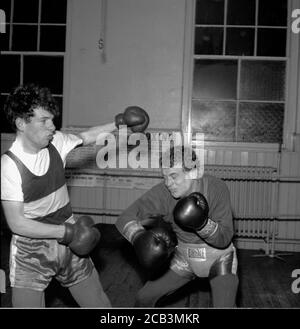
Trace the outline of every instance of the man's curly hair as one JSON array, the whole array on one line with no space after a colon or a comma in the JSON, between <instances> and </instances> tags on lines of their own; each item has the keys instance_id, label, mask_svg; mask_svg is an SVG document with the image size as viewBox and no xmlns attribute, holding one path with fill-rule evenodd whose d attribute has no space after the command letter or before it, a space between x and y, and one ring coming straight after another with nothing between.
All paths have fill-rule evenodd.
<instances>
[{"instance_id":1,"label":"man's curly hair","mask_svg":"<svg viewBox=\"0 0 300 329\"><path fill-rule=\"evenodd\" d=\"M8 121L11 125L13 130L16 131L17 129L15 122L17 118L22 118L28 122L30 118L34 116L34 110L39 107L41 107L49 112L55 116L57 116L59 112L57 104L54 98L51 93L50 89L46 87L41 87L37 85L30 83L31 84L22 85L17 87L13 91L8 97L4 106L4 111Z\"/></svg>"}]
</instances>

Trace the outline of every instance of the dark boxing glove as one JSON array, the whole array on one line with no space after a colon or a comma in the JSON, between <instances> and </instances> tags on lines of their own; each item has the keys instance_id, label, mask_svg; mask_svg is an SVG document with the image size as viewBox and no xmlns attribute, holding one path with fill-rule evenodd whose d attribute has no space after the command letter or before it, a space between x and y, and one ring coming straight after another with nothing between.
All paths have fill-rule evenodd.
<instances>
[{"instance_id":1,"label":"dark boxing glove","mask_svg":"<svg viewBox=\"0 0 300 329\"><path fill-rule=\"evenodd\" d=\"M174 251L177 244L177 239L175 234L171 228L168 224L159 226L153 227L149 229L145 229L141 224L136 221L131 221L133 222L128 223L126 229L126 233L124 234L133 245L138 259L140 264L147 269L154 272L160 269L166 265Z\"/></svg>"},{"instance_id":2,"label":"dark boxing glove","mask_svg":"<svg viewBox=\"0 0 300 329\"><path fill-rule=\"evenodd\" d=\"M128 106L123 113L119 113L119 114L115 116L115 124L118 129L120 125L126 125L130 128L132 132L144 132L148 126L149 122L149 117L146 111L139 107L135 106Z\"/></svg>"},{"instance_id":3,"label":"dark boxing glove","mask_svg":"<svg viewBox=\"0 0 300 329\"><path fill-rule=\"evenodd\" d=\"M194 192L178 201L173 211L174 220L176 224L184 229L192 230L197 232L202 238L206 238L212 235L216 230L218 224L213 221L208 217L209 209L208 203L206 199L202 194L198 192Z\"/></svg>"},{"instance_id":4,"label":"dark boxing glove","mask_svg":"<svg viewBox=\"0 0 300 329\"><path fill-rule=\"evenodd\" d=\"M84 256L89 254L94 248L98 243L100 239L100 233L98 229L94 226L94 222L92 218L88 216L80 216L74 224L68 223L64 223L65 229L65 233L62 239L58 239L58 242L61 244L67 245L73 252L80 256Z\"/></svg>"},{"instance_id":5,"label":"dark boxing glove","mask_svg":"<svg viewBox=\"0 0 300 329\"><path fill-rule=\"evenodd\" d=\"M168 248L169 253L169 257L172 254L177 244L177 237L175 233L172 228L171 224L167 222L163 219L163 215L157 214L153 214L142 220L141 221L142 226L147 230L151 232L157 232L158 235L162 237L166 244Z\"/></svg>"}]
</instances>

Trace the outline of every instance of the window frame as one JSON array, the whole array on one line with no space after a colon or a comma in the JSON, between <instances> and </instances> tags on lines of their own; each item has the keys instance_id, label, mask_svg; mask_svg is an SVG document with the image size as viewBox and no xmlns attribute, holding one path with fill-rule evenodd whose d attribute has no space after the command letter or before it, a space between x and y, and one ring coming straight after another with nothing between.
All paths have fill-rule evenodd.
<instances>
[{"instance_id":1,"label":"window frame","mask_svg":"<svg viewBox=\"0 0 300 329\"><path fill-rule=\"evenodd\" d=\"M230 146L240 146L253 148L268 148L275 149L282 148L293 149L294 137L296 129L296 118L299 132L300 130L300 119L297 115L297 105L300 102L297 95L298 89L299 78L297 73L300 68L300 41L299 35L292 33L291 28L292 19L291 15L293 8L300 8L300 0L287 0L288 4L287 8L288 12L286 49L286 57L249 56L223 55L198 55L194 54L195 23L196 5L196 0L185 1L185 29L183 74L182 105L181 128L183 133L187 134L189 143L196 143L193 138L192 119L192 101L194 62L195 59L235 59L240 63L241 60L280 60L286 61L286 66L285 103L283 127L282 145L275 143L253 143L232 141L228 142L215 141L205 142L211 145ZM237 98L236 102L241 102Z\"/></svg>"},{"instance_id":2,"label":"window frame","mask_svg":"<svg viewBox=\"0 0 300 329\"><path fill-rule=\"evenodd\" d=\"M9 50L0 51L2 55L15 56L20 56L20 79L18 83L21 85L24 83L24 57L29 56L35 56L42 57L40 56L51 57L58 57L62 58L63 62L63 79L62 83L63 89L61 94L56 93L52 93L53 97L61 99L61 124L63 128L64 122L64 112L65 105L66 75L67 57L68 49L67 47L68 43L68 39L70 19L69 14L70 0L66 0L66 23L41 23L42 11L42 0L38 0L38 21L35 23L17 23L13 22L14 4L14 0L11 0L10 15L9 22L6 22L6 25L9 25ZM65 26L65 51L40 51L41 31L41 26ZM12 41L13 32L12 25L17 26L37 26L38 31L37 34L37 50L25 51L27 50L12 50ZM1 92L1 96L7 96L10 94L7 92Z\"/></svg>"}]
</instances>

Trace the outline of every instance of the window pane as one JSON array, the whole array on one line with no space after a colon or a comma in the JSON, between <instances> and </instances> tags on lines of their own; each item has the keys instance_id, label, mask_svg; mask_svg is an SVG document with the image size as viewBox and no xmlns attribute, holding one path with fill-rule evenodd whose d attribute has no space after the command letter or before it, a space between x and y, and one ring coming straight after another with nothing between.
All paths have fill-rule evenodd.
<instances>
[{"instance_id":1,"label":"window pane","mask_svg":"<svg viewBox=\"0 0 300 329\"><path fill-rule=\"evenodd\" d=\"M226 55L242 55L246 56L247 55L249 56L254 55L254 29L246 28L227 28L227 34L226 51Z\"/></svg>"},{"instance_id":2,"label":"window pane","mask_svg":"<svg viewBox=\"0 0 300 329\"><path fill-rule=\"evenodd\" d=\"M0 100L0 119L1 123L0 125L1 129L1 133L12 133L13 131L11 127L6 118L6 116L4 113L4 105L6 101L8 95L2 95L1 93Z\"/></svg>"},{"instance_id":3,"label":"window pane","mask_svg":"<svg viewBox=\"0 0 300 329\"><path fill-rule=\"evenodd\" d=\"M41 31L40 50L43 51L65 51L65 30L66 30L64 26L41 26Z\"/></svg>"},{"instance_id":4,"label":"window pane","mask_svg":"<svg viewBox=\"0 0 300 329\"><path fill-rule=\"evenodd\" d=\"M201 28L197 27L195 33L195 46L194 53L197 54L222 54L223 44L223 28Z\"/></svg>"},{"instance_id":5,"label":"window pane","mask_svg":"<svg viewBox=\"0 0 300 329\"><path fill-rule=\"evenodd\" d=\"M192 123L193 131L197 132L201 132L205 134L205 140L232 141L234 140L235 134L235 128L236 106L235 102L223 102L211 101L209 102L193 101L192 108Z\"/></svg>"},{"instance_id":6,"label":"window pane","mask_svg":"<svg viewBox=\"0 0 300 329\"><path fill-rule=\"evenodd\" d=\"M16 55L1 55L1 76L6 78L5 79L1 78L1 93L10 93L14 87L18 86L20 82L20 56Z\"/></svg>"},{"instance_id":7,"label":"window pane","mask_svg":"<svg viewBox=\"0 0 300 329\"><path fill-rule=\"evenodd\" d=\"M13 21L17 23L37 23L38 21L38 11L39 1L37 0L25 0L27 1L21 0L14 0L14 16Z\"/></svg>"},{"instance_id":8,"label":"window pane","mask_svg":"<svg viewBox=\"0 0 300 329\"><path fill-rule=\"evenodd\" d=\"M6 22L9 23L10 21L11 4L11 0L1 0L1 4L0 8L4 10L6 18Z\"/></svg>"},{"instance_id":9,"label":"window pane","mask_svg":"<svg viewBox=\"0 0 300 329\"><path fill-rule=\"evenodd\" d=\"M281 143L282 139L282 131L284 115L284 104L252 103L241 103L239 113L238 137L238 141L249 142L258 142Z\"/></svg>"},{"instance_id":10,"label":"window pane","mask_svg":"<svg viewBox=\"0 0 300 329\"><path fill-rule=\"evenodd\" d=\"M196 5L196 24L217 24L221 25L224 24L224 0L215 1L213 0L197 0Z\"/></svg>"},{"instance_id":11,"label":"window pane","mask_svg":"<svg viewBox=\"0 0 300 329\"><path fill-rule=\"evenodd\" d=\"M255 25L255 0L228 0L227 22L227 24L232 25Z\"/></svg>"},{"instance_id":12,"label":"window pane","mask_svg":"<svg viewBox=\"0 0 300 329\"><path fill-rule=\"evenodd\" d=\"M233 60L202 60L198 59L200 60L195 60L194 71L194 75L193 98L226 99L236 99L237 71L237 61Z\"/></svg>"},{"instance_id":13,"label":"window pane","mask_svg":"<svg viewBox=\"0 0 300 329\"><path fill-rule=\"evenodd\" d=\"M1 50L7 51L8 49L9 51L9 38L10 28L9 24L6 24L5 27L5 33L0 33L0 42Z\"/></svg>"},{"instance_id":14,"label":"window pane","mask_svg":"<svg viewBox=\"0 0 300 329\"><path fill-rule=\"evenodd\" d=\"M21 51L36 51L37 49L37 26L13 25L13 33L12 50Z\"/></svg>"},{"instance_id":15,"label":"window pane","mask_svg":"<svg viewBox=\"0 0 300 329\"><path fill-rule=\"evenodd\" d=\"M287 0L259 0L259 6L258 25L271 26L287 26Z\"/></svg>"},{"instance_id":16,"label":"window pane","mask_svg":"<svg viewBox=\"0 0 300 329\"><path fill-rule=\"evenodd\" d=\"M42 0L42 7L41 22L44 23L66 23L66 0Z\"/></svg>"},{"instance_id":17,"label":"window pane","mask_svg":"<svg viewBox=\"0 0 300 329\"><path fill-rule=\"evenodd\" d=\"M253 100L264 100L283 101L285 97L284 98L285 88L285 61L242 61L241 70L240 98L246 100L246 99Z\"/></svg>"},{"instance_id":18,"label":"window pane","mask_svg":"<svg viewBox=\"0 0 300 329\"><path fill-rule=\"evenodd\" d=\"M24 83L33 82L49 88L53 94L62 94L63 90L63 57L34 56L24 56Z\"/></svg>"},{"instance_id":19,"label":"window pane","mask_svg":"<svg viewBox=\"0 0 300 329\"><path fill-rule=\"evenodd\" d=\"M270 56L285 57L286 53L286 33L287 33L286 29L258 29L257 53L258 56Z\"/></svg>"}]
</instances>

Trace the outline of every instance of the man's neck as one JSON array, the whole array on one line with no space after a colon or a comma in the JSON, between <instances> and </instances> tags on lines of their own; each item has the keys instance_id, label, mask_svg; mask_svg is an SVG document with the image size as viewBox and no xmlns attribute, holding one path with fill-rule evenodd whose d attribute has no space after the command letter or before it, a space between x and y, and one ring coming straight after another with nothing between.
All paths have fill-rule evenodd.
<instances>
[{"instance_id":1,"label":"man's neck","mask_svg":"<svg viewBox=\"0 0 300 329\"><path fill-rule=\"evenodd\" d=\"M30 154L37 154L40 150L40 149L36 147L25 138L24 137L22 134L18 133L17 132L16 139L17 141L21 146L24 152Z\"/></svg>"}]
</instances>

